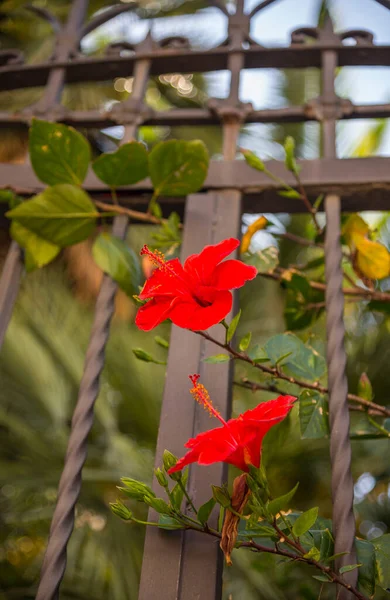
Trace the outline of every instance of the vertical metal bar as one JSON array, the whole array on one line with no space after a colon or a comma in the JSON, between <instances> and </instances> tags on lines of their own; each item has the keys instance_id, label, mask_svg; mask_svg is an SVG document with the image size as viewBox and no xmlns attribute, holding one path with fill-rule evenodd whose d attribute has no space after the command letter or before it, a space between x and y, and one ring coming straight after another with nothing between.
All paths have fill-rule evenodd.
<instances>
[{"instance_id":1,"label":"vertical metal bar","mask_svg":"<svg viewBox=\"0 0 390 600\"><path fill-rule=\"evenodd\" d=\"M41 579L36 600L57 600L59 591L59 587L65 571L67 558L67 545L74 526L74 509L80 493L82 480L82 469L87 456L88 436L92 427L94 415L94 405L98 395L100 375L104 367L105 347L108 340L110 324L114 311L114 304L117 285L109 276L105 275L97 298L94 321L86 357L84 370L80 386L77 404L74 412L64 467L59 484L58 498L52 521L48 544L42 568ZM146 89L150 66L150 61L140 61L140 66L136 65L135 82L138 100L142 101L142 91ZM112 231L113 235L125 240L129 221L126 215L118 215L114 220ZM137 120L134 114L134 121L128 128L128 134L133 138L136 132Z\"/></svg>"},{"instance_id":2,"label":"vertical metal bar","mask_svg":"<svg viewBox=\"0 0 390 600\"><path fill-rule=\"evenodd\" d=\"M5 261L0 280L0 349L2 346L4 339L12 313L15 301L18 293L21 276L23 272L22 251L16 242L12 241Z\"/></svg>"},{"instance_id":3,"label":"vertical metal bar","mask_svg":"<svg viewBox=\"0 0 390 600\"><path fill-rule=\"evenodd\" d=\"M347 399L348 385L346 373L346 365L347 359L344 345L345 331L343 318L344 300L342 289L343 275L341 264L342 260L342 252L340 242L340 227L341 211L340 198L335 195L328 195L325 200L326 224L325 252L326 302L327 355L329 387L330 453L332 474L331 479L333 511L333 532L335 540L334 554L345 552L349 553L335 560L336 569L348 564L356 564L355 542L355 521L353 511L353 481L351 471L351 446L349 436L350 420ZM335 70L337 66L337 53L326 49L322 54L322 87L323 117L322 125L323 153L325 158L336 158L336 136L337 98L334 87ZM351 600L352 596L346 589L338 586L337 593L338 600ZM357 585L357 569L343 575L350 585ZM329 19L325 25L325 36L333 33L332 23Z\"/></svg>"},{"instance_id":4,"label":"vertical metal bar","mask_svg":"<svg viewBox=\"0 0 390 600\"><path fill-rule=\"evenodd\" d=\"M94 405L99 389L99 378L104 365L105 348L108 338L111 319L114 311L114 303L117 285L109 276L105 275L99 292L89 346L87 351L84 371L81 382L77 404L74 412L64 467L59 484L58 498L52 521L48 545L42 567L40 584L37 593L36 600L52 600L58 598L58 591L66 566L66 552L67 544L74 526L74 509L80 492L82 479L81 474L87 454L87 439L93 423L94 413ZM120 239L125 239L127 228L127 217L121 217L116 218L112 233Z\"/></svg>"}]
</instances>

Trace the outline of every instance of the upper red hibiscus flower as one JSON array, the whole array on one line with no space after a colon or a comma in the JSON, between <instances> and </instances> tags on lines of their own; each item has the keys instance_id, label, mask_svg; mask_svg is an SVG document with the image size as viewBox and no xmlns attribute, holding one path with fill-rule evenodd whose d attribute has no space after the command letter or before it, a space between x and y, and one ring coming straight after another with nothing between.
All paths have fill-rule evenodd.
<instances>
[{"instance_id":1,"label":"upper red hibiscus flower","mask_svg":"<svg viewBox=\"0 0 390 600\"><path fill-rule=\"evenodd\" d=\"M223 462L234 465L245 472L249 472L249 465L260 467L261 447L263 438L270 428L283 420L291 409L296 398L292 396L280 396L275 399L261 403L254 409L246 411L237 418L226 422L212 405L207 391L203 385L198 383L199 375L194 375L190 377L194 387L190 390L196 400L206 408L210 413L221 421L224 427L219 427L197 435L195 439L190 439L184 446L190 449L183 458L179 459L176 465L169 470L168 474L181 470L191 463L197 462L201 465L207 465L217 462Z\"/></svg>"},{"instance_id":2,"label":"upper red hibiscus flower","mask_svg":"<svg viewBox=\"0 0 390 600\"><path fill-rule=\"evenodd\" d=\"M179 259L166 260L159 251L151 252L147 246L143 247L141 254L150 257L158 267L146 282L139 296L142 300L150 300L139 309L136 318L136 324L140 329L148 331L155 327L167 318L180 327L197 331L204 330L218 323L227 316L232 306L232 295L229 290L242 287L246 281L251 280L257 275L256 267L246 265L237 259L220 262L240 245L239 240L231 238L214 245L206 246L201 253L189 256L182 267Z\"/></svg>"}]
</instances>

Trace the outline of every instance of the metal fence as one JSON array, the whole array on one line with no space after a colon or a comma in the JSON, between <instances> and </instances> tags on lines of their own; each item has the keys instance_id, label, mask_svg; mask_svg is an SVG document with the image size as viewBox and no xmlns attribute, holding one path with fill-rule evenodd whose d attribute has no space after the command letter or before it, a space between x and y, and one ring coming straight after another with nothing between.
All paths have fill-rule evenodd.
<instances>
[{"instance_id":1,"label":"metal fence","mask_svg":"<svg viewBox=\"0 0 390 600\"><path fill-rule=\"evenodd\" d=\"M327 291L326 295L329 384L330 443L335 553L349 551L349 557L340 557L338 565L354 563L353 483L350 470L351 454L345 366L340 230L340 210L389 209L390 172L387 158L339 159L336 155L336 124L339 119L390 117L390 104L359 106L337 96L334 85L336 68L342 66L390 66L390 46L376 46L370 32L357 30L335 33L329 17L323 28L302 28L293 32L289 47L265 48L251 38L251 20L278 0L265 0L246 14L243 0L237 0L235 12L229 12L221 0L210 0L208 4L226 15L228 25L226 41L208 50L192 49L185 38L177 37L156 41L149 35L137 46L117 42L109 46L102 57L88 57L80 51L80 42L89 33L118 14L133 10L141 16L143 11L134 4L115 5L86 22L88 0L73 0L67 22L63 27L45 8L33 9L53 26L57 40L52 60L41 64L25 64L21 54L14 50L0 51L0 91L44 86L41 98L35 105L15 114L0 111L0 127L14 126L27 127L33 116L86 128L101 128L116 125L125 125L124 142L134 137L139 125L221 125L223 136L223 161L213 161L203 191L187 198L162 200L163 208L185 208L185 223L182 256L198 251L205 245L239 233L242 212L300 212L300 201L277 196L277 185L235 158L239 129L245 123L292 123L315 121L322 127L322 159L302 162L301 178L311 200L320 191L326 193L325 208L328 223L325 248ZM37 596L38 600L57 599L66 564L66 548L74 523L74 509L80 492L82 468L87 454L87 447L113 310L116 284L105 275L97 301L93 325L61 479ZM157 598L188 600L192 599L213 600L221 597L222 565L221 554L216 545L191 532L164 534L150 527L146 537L139 598L145 600ZM184 441L207 427L206 415L200 408L183 403L182 398L187 392L187 373L201 371L203 381L225 416L230 416L232 383L230 366L220 365L217 374L201 361L211 343L173 325L157 446L156 464L160 465L162 452L166 447L180 455ZM244 69L281 68L320 68L322 83L321 95L304 105L257 111L239 100L240 76ZM219 71L228 69L231 75L229 96L224 100L212 100L202 108L154 112L146 105L144 100L149 77L163 74ZM104 81L134 76L133 92L129 99L104 111L69 111L60 103L65 84L88 81ZM0 284L0 344L4 338L23 270L21 249L12 241L4 267ZM0 164L0 184L12 186L22 194L34 193L42 188L29 165ZM201 472L195 464L190 473L190 490L199 504L208 499L211 484L222 483L226 475L223 467L215 465ZM151 187L147 182L119 190L119 201L145 207ZM84 187L95 197L108 190L90 173ZM113 234L124 239L129 225L125 215L114 218ZM272 167L276 174L284 174L283 165L275 162ZM344 575L354 585L357 575L354 571ZM347 600L349 593L340 589L338 599ZM390 0L373 0L388 9ZM346 39L353 39L354 45L344 43Z\"/></svg>"}]
</instances>

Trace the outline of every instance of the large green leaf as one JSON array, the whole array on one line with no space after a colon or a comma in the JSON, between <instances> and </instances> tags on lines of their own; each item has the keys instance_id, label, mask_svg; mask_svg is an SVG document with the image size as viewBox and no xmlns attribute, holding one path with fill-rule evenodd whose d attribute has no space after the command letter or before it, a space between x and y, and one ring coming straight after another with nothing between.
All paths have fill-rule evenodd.
<instances>
[{"instance_id":1,"label":"large green leaf","mask_svg":"<svg viewBox=\"0 0 390 600\"><path fill-rule=\"evenodd\" d=\"M44 239L61 247L65 247L79 242L89 237L95 228L96 219L99 215L88 195L78 187L68 184L58 184L45 190L40 194L7 212L6 216L17 222Z\"/></svg>"},{"instance_id":2,"label":"large green leaf","mask_svg":"<svg viewBox=\"0 0 390 600\"><path fill-rule=\"evenodd\" d=\"M375 549L372 543L368 541L356 539L355 542L357 554L357 562L361 564L358 573L358 583L359 589L371 597L375 592Z\"/></svg>"},{"instance_id":3,"label":"large green leaf","mask_svg":"<svg viewBox=\"0 0 390 600\"><path fill-rule=\"evenodd\" d=\"M277 514L282 510L289 508L289 504L298 489L299 483L297 483L294 488L284 495L277 498L269 502L267 507L273 516Z\"/></svg>"},{"instance_id":4,"label":"large green leaf","mask_svg":"<svg viewBox=\"0 0 390 600\"><path fill-rule=\"evenodd\" d=\"M37 268L40 268L49 263L57 256L60 251L60 247L42 238L16 221L11 224L10 234L25 251L24 262L27 273Z\"/></svg>"},{"instance_id":5,"label":"large green leaf","mask_svg":"<svg viewBox=\"0 0 390 600\"><path fill-rule=\"evenodd\" d=\"M122 146L113 153L105 153L100 156L93 162L92 167L97 177L109 186L115 188L119 186L130 185L142 180L148 176L148 155L145 146L139 142L133 141Z\"/></svg>"},{"instance_id":6,"label":"large green leaf","mask_svg":"<svg viewBox=\"0 0 390 600\"><path fill-rule=\"evenodd\" d=\"M286 334L278 334L269 339L265 345L265 353L270 359L273 364L277 364L287 374L297 378L301 378L310 381L314 381L320 379L326 372L326 360L312 348L306 345L297 337L293 334L288 333Z\"/></svg>"},{"instance_id":7,"label":"large green leaf","mask_svg":"<svg viewBox=\"0 0 390 600\"><path fill-rule=\"evenodd\" d=\"M170 140L165 142L161 142L155 146L149 155L149 172L155 191L156 196L166 195L175 196L180 196L189 194L195 192L201 188L207 175L209 160L207 149L203 142L199 140L188 141L178 140Z\"/></svg>"},{"instance_id":8,"label":"large green leaf","mask_svg":"<svg viewBox=\"0 0 390 600\"><path fill-rule=\"evenodd\" d=\"M43 182L49 185L53 185L61 183L68 183L79 185L83 182L87 173L90 160L90 146L84 136L71 127L62 124L43 121L34 118L30 131L29 149L32 166L38 178Z\"/></svg>"},{"instance_id":9,"label":"large green leaf","mask_svg":"<svg viewBox=\"0 0 390 600\"><path fill-rule=\"evenodd\" d=\"M301 514L295 522L292 529L293 533L298 537L306 533L314 524L317 519L318 513L318 507L314 507L305 512Z\"/></svg>"},{"instance_id":10,"label":"large green leaf","mask_svg":"<svg viewBox=\"0 0 390 600\"><path fill-rule=\"evenodd\" d=\"M382 536L373 540L372 542L375 548L376 569L378 582L381 587L386 590L390 587L390 534L386 534Z\"/></svg>"},{"instance_id":11,"label":"large green leaf","mask_svg":"<svg viewBox=\"0 0 390 600\"><path fill-rule=\"evenodd\" d=\"M304 390L299 397L299 412L301 435L302 438L321 438L329 434L328 411L328 403L323 395L316 391L312 390Z\"/></svg>"},{"instance_id":12,"label":"large green leaf","mask_svg":"<svg viewBox=\"0 0 390 600\"><path fill-rule=\"evenodd\" d=\"M92 252L94 259L97 264L103 271L111 276L126 293L130 298L138 293L141 280L141 274L139 261L137 256L131 248L129 248L125 242L108 233L103 233L98 236L93 245Z\"/></svg>"}]
</instances>

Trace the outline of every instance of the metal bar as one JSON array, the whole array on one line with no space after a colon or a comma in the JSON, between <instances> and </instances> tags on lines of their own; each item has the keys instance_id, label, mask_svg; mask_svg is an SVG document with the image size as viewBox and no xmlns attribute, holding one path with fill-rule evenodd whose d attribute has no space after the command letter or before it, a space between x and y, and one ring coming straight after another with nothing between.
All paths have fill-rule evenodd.
<instances>
[{"instance_id":1,"label":"metal bar","mask_svg":"<svg viewBox=\"0 0 390 600\"><path fill-rule=\"evenodd\" d=\"M390 182L389 159L384 157L371 157L350 159L322 158L317 160L299 161L302 170L300 175L303 184L310 193L333 192L348 195L372 192L373 197L377 190L390 190ZM278 185L264 174L249 167L243 160L232 161L211 161L208 174L203 187L204 190L215 190L227 188L240 190L249 196L268 190L278 190ZM0 164L0 180L5 187L9 187L22 195L30 195L41 191L45 188L28 165ZM293 176L286 170L283 161L265 161L266 167L291 186L296 185ZM152 184L148 179L138 184L120 187L119 194L140 196L141 193L152 193ZM84 183L84 188L91 193L109 194L106 186L90 171ZM285 208L285 200L280 197L277 201ZM361 210L366 209L372 205L361 206ZM293 199L289 199L289 203L294 207Z\"/></svg>"},{"instance_id":2,"label":"metal bar","mask_svg":"<svg viewBox=\"0 0 390 600\"><path fill-rule=\"evenodd\" d=\"M350 418L347 399L348 387L346 372L347 359L344 345L345 331L343 316L344 309L342 258L342 252L340 240L341 232L341 205L339 195L328 195L325 200L326 224L325 250L326 304L327 354L329 391L330 454L331 462L332 515L335 554L347 552L335 560L335 566L337 570L346 565L356 563L355 539L355 520L353 510L353 480L351 472L351 445L349 437ZM322 96L323 116L322 133L323 153L326 158L336 158L336 134L337 100L334 85L335 71L337 67L337 53L326 50L323 54L322 77ZM353 595L343 587L337 586L337 600L352 600ZM356 586L358 572L354 570L343 575L350 585ZM325 31L330 37L334 34L330 18L325 26Z\"/></svg>"},{"instance_id":3,"label":"metal bar","mask_svg":"<svg viewBox=\"0 0 390 600\"><path fill-rule=\"evenodd\" d=\"M187 73L200 72L208 72L226 69L231 49L227 46L219 46L210 50L156 49L151 51L138 53L134 56L123 56L91 58L82 57L54 62L54 67L64 69L67 83L77 83L87 81L98 81L111 80L117 77L127 77L132 74L135 63L139 60L148 59L152 61L151 75L159 75L177 72ZM308 46L304 44L283 48L264 48L260 46L251 46L242 50L245 69L277 68L275 69L321 67L321 49L328 49L337 52L339 66L390 66L390 46L386 45L345 46L340 44L315 44ZM46 85L50 72L53 68L53 62L31 65L12 64L0 67L0 91L43 86Z\"/></svg>"},{"instance_id":4,"label":"metal bar","mask_svg":"<svg viewBox=\"0 0 390 600\"><path fill-rule=\"evenodd\" d=\"M48 545L42 566L41 579L37 593L36 600L53 600L58 598L59 587L65 571L67 558L66 553L67 544L74 526L74 509L79 496L82 480L82 469L87 456L87 446L88 436L93 424L94 414L94 406L99 390L99 378L104 365L105 348L108 338L111 319L114 311L114 304L117 285L109 276L105 275L101 287L96 304L95 315L76 407L73 416L70 436L64 466L59 485L57 502L51 525ZM112 232L118 238L125 239L127 228L127 218L121 216L116 218Z\"/></svg>"},{"instance_id":5,"label":"metal bar","mask_svg":"<svg viewBox=\"0 0 390 600\"><path fill-rule=\"evenodd\" d=\"M21 277L23 272L22 251L16 242L12 241L7 255L1 275L0 284L0 349L2 346L5 336L12 314L15 301L18 293Z\"/></svg>"}]
</instances>

